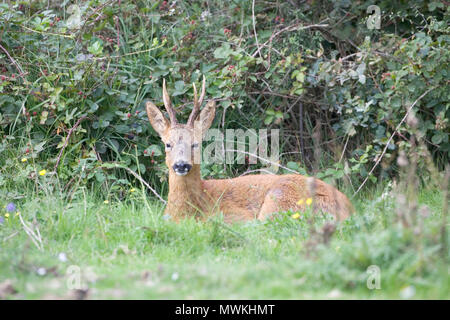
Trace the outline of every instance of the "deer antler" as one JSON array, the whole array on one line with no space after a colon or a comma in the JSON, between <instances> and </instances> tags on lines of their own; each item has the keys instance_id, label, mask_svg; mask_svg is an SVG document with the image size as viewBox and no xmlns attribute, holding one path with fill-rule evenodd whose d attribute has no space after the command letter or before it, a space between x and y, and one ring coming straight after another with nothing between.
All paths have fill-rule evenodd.
<instances>
[{"instance_id":1,"label":"deer antler","mask_svg":"<svg viewBox=\"0 0 450 320\"><path fill-rule=\"evenodd\" d=\"M187 125L192 126L194 125L194 122L198 115L200 111L200 108L203 102L203 100L205 96L205 76L203 76L202 84L202 88L200 96L200 99L198 100L197 92L196 88L195 83L193 83L194 99L194 106L189 118L187 122Z\"/></svg>"},{"instance_id":2,"label":"deer antler","mask_svg":"<svg viewBox=\"0 0 450 320\"><path fill-rule=\"evenodd\" d=\"M169 95L166 89L166 83L164 78L163 80L163 101L166 109L169 115L171 125L174 125L178 123L176 117L175 111L172 106Z\"/></svg>"}]
</instances>

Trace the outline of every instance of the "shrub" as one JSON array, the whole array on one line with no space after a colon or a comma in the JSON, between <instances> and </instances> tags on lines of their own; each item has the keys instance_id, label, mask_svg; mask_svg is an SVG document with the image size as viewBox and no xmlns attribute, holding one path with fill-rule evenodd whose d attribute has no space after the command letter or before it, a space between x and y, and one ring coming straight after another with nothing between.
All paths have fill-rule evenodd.
<instances>
[{"instance_id":1,"label":"shrub","mask_svg":"<svg viewBox=\"0 0 450 320\"><path fill-rule=\"evenodd\" d=\"M252 9L252 1L212 2L122 1L113 5L108 0L92 0L72 5L53 1L11 2L0 4L0 108L0 151L8 156L0 158L0 183L25 183L40 169L55 170L69 189L75 176L80 184L105 184L114 191L123 192L131 177L119 169L105 169L102 162L115 161L137 171L160 190L164 189L166 172L161 142L147 121L144 106L148 98L161 105L161 78L166 78L180 118L186 119L192 108L193 94L191 83L198 82L204 74L207 79L207 97L218 100L218 115L214 126L230 128L281 128L283 160L300 173L310 169L321 178L340 181L346 174L356 183L365 178L393 134L382 162L371 181L396 173L395 160L399 149L409 150L409 125L401 121L410 105L427 91L432 90L413 107L421 137L440 167L449 162L450 148L448 133L449 106L448 75L448 8L438 1L377 1L381 11L381 29L368 29L366 23L370 17L365 3L344 0L302 1L256 1ZM226 166L227 173L216 167L205 168L208 175L221 176L248 170L249 164ZM16 176L17 169L23 167L22 158L28 158L25 174Z\"/></svg>"}]
</instances>

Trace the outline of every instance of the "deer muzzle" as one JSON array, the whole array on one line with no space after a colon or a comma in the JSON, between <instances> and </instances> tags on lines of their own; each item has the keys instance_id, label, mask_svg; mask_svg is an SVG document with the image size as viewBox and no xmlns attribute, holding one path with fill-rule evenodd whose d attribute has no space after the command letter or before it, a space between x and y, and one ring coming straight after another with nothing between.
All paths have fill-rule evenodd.
<instances>
[{"instance_id":1,"label":"deer muzzle","mask_svg":"<svg viewBox=\"0 0 450 320\"><path fill-rule=\"evenodd\" d=\"M180 162L175 163L172 168L177 175L182 176L186 175L191 169L192 167L193 166L184 161L180 161Z\"/></svg>"}]
</instances>

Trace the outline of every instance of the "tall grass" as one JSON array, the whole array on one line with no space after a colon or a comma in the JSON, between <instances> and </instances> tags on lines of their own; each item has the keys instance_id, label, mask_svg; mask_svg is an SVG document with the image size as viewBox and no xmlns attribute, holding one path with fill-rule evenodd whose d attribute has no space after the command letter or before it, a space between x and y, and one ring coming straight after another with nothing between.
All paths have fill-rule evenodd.
<instances>
[{"instance_id":1,"label":"tall grass","mask_svg":"<svg viewBox=\"0 0 450 320\"><path fill-rule=\"evenodd\" d=\"M417 217L420 228L404 225L395 212L397 194L388 187L384 191L354 200L358 212L342 224L334 225L329 216L318 215L311 226L310 212L303 213L299 219L294 219L291 213L281 213L266 222L256 221L227 225L218 216L203 222L188 219L177 224L163 215L163 206L157 202L149 202L146 193L138 188L121 201L111 199L107 201L82 190L70 202L51 194L38 197L25 193L23 198L14 200L21 217L12 212L0 227L0 284L8 280L17 292L7 298L192 298L266 298L433 298L448 299L448 252L442 252L442 241L439 231L442 225L442 192L436 189L420 191L418 199L421 214ZM368 268L373 265L379 267L381 289L368 289L367 282L370 275ZM19 217L42 241L41 249L26 231ZM5 205L10 199L11 190L0 189L0 202ZM80 286L74 288L72 283L80 270ZM6 209L2 209L3 218Z\"/></svg>"}]
</instances>

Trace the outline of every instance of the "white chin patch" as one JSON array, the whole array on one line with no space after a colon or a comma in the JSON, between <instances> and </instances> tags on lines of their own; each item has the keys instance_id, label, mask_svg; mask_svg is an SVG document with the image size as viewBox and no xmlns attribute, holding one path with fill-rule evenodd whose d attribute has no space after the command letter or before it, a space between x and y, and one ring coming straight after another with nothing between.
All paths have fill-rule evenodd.
<instances>
[{"instance_id":1,"label":"white chin patch","mask_svg":"<svg viewBox=\"0 0 450 320\"><path fill-rule=\"evenodd\" d=\"M188 171L180 172L182 171L175 171L176 174L180 176L184 176L187 175Z\"/></svg>"}]
</instances>

